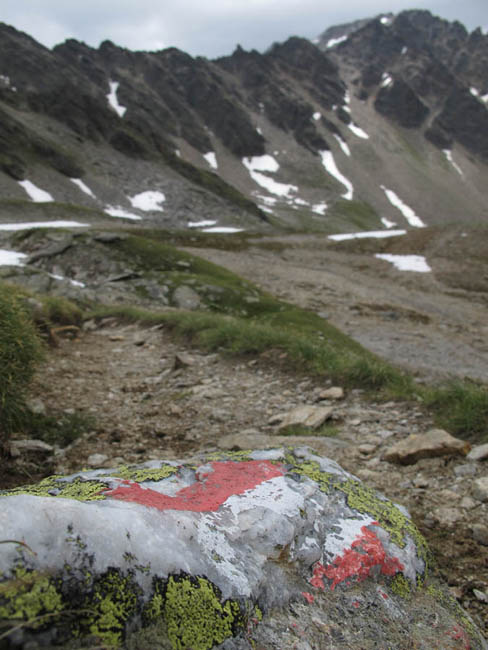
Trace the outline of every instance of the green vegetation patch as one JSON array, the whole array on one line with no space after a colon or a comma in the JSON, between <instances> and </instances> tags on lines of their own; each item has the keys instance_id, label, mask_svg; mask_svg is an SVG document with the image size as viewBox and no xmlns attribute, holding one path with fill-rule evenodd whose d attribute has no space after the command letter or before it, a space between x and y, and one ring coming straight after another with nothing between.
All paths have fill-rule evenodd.
<instances>
[{"instance_id":1,"label":"green vegetation patch","mask_svg":"<svg viewBox=\"0 0 488 650\"><path fill-rule=\"evenodd\" d=\"M365 202L352 200L339 200L331 207L326 218L337 222L339 218L342 223L342 231L357 230L375 230L381 225L381 221L379 215L371 205Z\"/></svg>"},{"instance_id":2,"label":"green vegetation patch","mask_svg":"<svg viewBox=\"0 0 488 650\"><path fill-rule=\"evenodd\" d=\"M449 430L453 434L480 442L486 442L488 438L488 387L466 380L455 380L443 386L432 388L425 388L422 392L424 402L430 410L434 412L438 425Z\"/></svg>"},{"instance_id":3,"label":"green vegetation patch","mask_svg":"<svg viewBox=\"0 0 488 650\"><path fill-rule=\"evenodd\" d=\"M25 412L25 398L27 389L39 362L43 356L43 347L37 331L29 315L21 292L10 286L0 283L0 442L7 439L14 428L19 425Z\"/></svg>"}]
</instances>

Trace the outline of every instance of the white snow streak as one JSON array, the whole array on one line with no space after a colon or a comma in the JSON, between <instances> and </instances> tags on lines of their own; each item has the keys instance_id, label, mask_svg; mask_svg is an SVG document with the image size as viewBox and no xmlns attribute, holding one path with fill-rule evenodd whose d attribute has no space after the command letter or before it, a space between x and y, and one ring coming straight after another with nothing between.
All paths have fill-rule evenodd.
<instances>
[{"instance_id":1,"label":"white snow streak","mask_svg":"<svg viewBox=\"0 0 488 650\"><path fill-rule=\"evenodd\" d=\"M358 137L359 137L363 139L369 139L369 135L362 129L358 126L352 122L348 124L348 128Z\"/></svg>"},{"instance_id":2,"label":"white snow streak","mask_svg":"<svg viewBox=\"0 0 488 650\"><path fill-rule=\"evenodd\" d=\"M26 258L27 256L26 254L19 252L2 249L0 249L0 267L5 265L9 266L22 266L23 264L21 260Z\"/></svg>"},{"instance_id":3,"label":"white snow streak","mask_svg":"<svg viewBox=\"0 0 488 650\"><path fill-rule=\"evenodd\" d=\"M321 113L319 112L315 112L313 115L313 119L316 121L320 120L321 118Z\"/></svg>"},{"instance_id":4,"label":"white snow streak","mask_svg":"<svg viewBox=\"0 0 488 650\"><path fill-rule=\"evenodd\" d=\"M349 147L345 141L337 134L333 134L334 137L338 142L340 146L344 153L348 156L352 155L351 154Z\"/></svg>"},{"instance_id":5,"label":"white snow streak","mask_svg":"<svg viewBox=\"0 0 488 650\"><path fill-rule=\"evenodd\" d=\"M452 151L447 149L446 149L442 151L445 155L447 159L461 176L465 176L461 168L454 161L452 155Z\"/></svg>"},{"instance_id":6,"label":"white snow streak","mask_svg":"<svg viewBox=\"0 0 488 650\"><path fill-rule=\"evenodd\" d=\"M389 86L393 81L392 77L387 73L383 73L381 85L382 88Z\"/></svg>"},{"instance_id":7,"label":"white snow streak","mask_svg":"<svg viewBox=\"0 0 488 650\"><path fill-rule=\"evenodd\" d=\"M387 231L365 231L357 233L351 233L332 235L328 236L328 239L335 241L342 241L355 239L370 238L387 238L391 237L405 235L407 230L389 230Z\"/></svg>"},{"instance_id":8,"label":"white snow streak","mask_svg":"<svg viewBox=\"0 0 488 650\"><path fill-rule=\"evenodd\" d=\"M164 193L157 191L146 191L128 198L134 208L146 211L163 211L162 203L166 200Z\"/></svg>"},{"instance_id":9,"label":"white snow streak","mask_svg":"<svg viewBox=\"0 0 488 650\"><path fill-rule=\"evenodd\" d=\"M24 189L31 199L35 202L51 202L55 199L47 192L37 187L35 184L28 180L18 181L19 185Z\"/></svg>"},{"instance_id":10,"label":"white snow streak","mask_svg":"<svg viewBox=\"0 0 488 650\"><path fill-rule=\"evenodd\" d=\"M36 228L60 228L83 227L87 227L90 225L88 224L72 221L57 220L59 221L41 222L30 222L14 223L0 224L0 231L18 231Z\"/></svg>"},{"instance_id":11,"label":"white snow streak","mask_svg":"<svg viewBox=\"0 0 488 650\"><path fill-rule=\"evenodd\" d=\"M203 155L203 156L210 166L214 169L218 169L218 165L215 152L211 151Z\"/></svg>"},{"instance_id":12,"label":"white snow streak","mask_svg":"<svg viewBox=\"0 0 488 650\"><path fill-rule=\"evenodd\" d=\"M425 257L417 255L404 255L382 254L375 254L375 257L392 263L398 270L403 271L423 272L421 273L431 272L431 268L427 263Z\"/></svg>"},{"instance_id":13,"label":"white snow streak","mask_svg":"<svg viewBox=\"0 0 488 650\"><path fill-rule=\"evenodd\" d=\"M328 41L325 48L329 48L333 47L338 44L345 41L348 37L347 35L343 35L343 36L337 38L333 38Z\"/></svg>"},{"instance_id":14,"label":"white snow streak","mask_svg":"<svg viewBox=\"0 0 488 650\"><path fill-rule=\"evenodd\" d=\"M391 25L392 21L392 20L390 17L386 16L382 16L380 20L382 24L387 26Z\"/></svg>"},{"instance_id":15,"label":"white snow streak","mask_svg":"<svg viewBox=\"0 0 488 650\"><path fill-rule=\"evenodd\" d=\"M408 49L407 45L406 47L405 45L402 49L401 54L404 55L407 53Z\"/></svg>"},{"instance_id":16,"label":"white snow streak","mask_svg":"<svg viewBox=\"0 0 488 650\"><path fill-rule=\"evenodd\" d=\"M478 97L479 97L480 93L479 92L476 88L472 87L470 88L470 92L473 96Z\"/></svg>"},{"instance_id":17,"label":"white snow streak","mask_svg":"<svg viewBox=\"0 0 488 650\"><path fill-rule=\"evenodd\" d=\"M353 200L353 195L354 189L352 184L338 169L335 163L332 152L324 150L319 152L322 159L322 162L327 172L333 176L342 184L347 188L347 192L341 196L347 200Z\"/></svg>"},{"instance_id":18,"label":"white snow streak","mask_svg":"<svg viewBox=\"0 0 488 650\"><path fill-rule=\"evenodd\" d=\"M119 86L119 82L109 81L110 92L106 96L108 101L111 108L114 109L121 118L123 117L127 109L123 106L119 104L117 96L117 91Z\"/></svg>"},{"instance_id":19,"label":"white snow streak","mask_svg":"<svg viewBox=\"0 0 488 650\"><path fill-rule=\"evenodd\" d=\"M414 211L399 198L393 191L386 188L385 186L381 185L381 186L391 204L399 210L403 215L411 226L416 227L425 227L425 225L421 219L416 215Z\"/></svg>"},{"instance_id":20,"label":"white snow streak","mask_svg":"<svg viewBox=\"0 0 488 650\"><path fill-rule=\"evenodd\" d=\"M141 217L128 212L124 209L120 207L114 206L107 206L103 211L110 216L118 218L124 218L134 220L141 220Z\"/></svg>"},{"instance_id":21,"label":"white snow streak","mask_svg":"<svg viewBox=\"0 0 488 650\"><path fill-rule=\"evenodd\" d=\"M249 157L241 159L244 165L248 170L251 176L254 181L269 192L278 196L287 197L298 191L298 187L290 184L280 183L260 172L264 171L272 173L278 171L279 165L275 158L270 155L266 154L262 156Z\"/></svg>"},{"instance_id":22,"label":"white snow streak","mask_svg":"<svg viewBox=\"0 0 488 650\"><path fill-rule=\"evenodd\" d=\"M70 178L71 182L78 186L80 190L91 197L91 198L96 199L96 197L90 188L80 179L74 178Z\"/></svg>"},{"instance_id":23,"label":"white snow streak","mask_svg":"<svg viewBox=\"0 0 488 650\"><path fill-rule=\"evenodd\" d=\"M244 230L240 228L230 227L224 227L214 226L216 227L205 228L201 231L203 232L210 233L234 233L241 232Z\"/></svg>"},{"instance_id":24,"label":"white snow streak","mask_svg":"<svg viewBox=\"0 0 488 650\"><path fill-rule=\"evenodd\" d=\"M49 275L50 277L59 281L63 281L67 280L74 286L84 288L87 286L82 282L77 281L69 278L65 278L64 276L59 275L50 273Z\"/></svg>"},{"instance_id":25,"label":"white snow streak","mask_svg":"<svg viewBox=\"0 0 488 650\"><path fill-rule=\"evenodd\" d=\"M187 223L188 228L200 228L205 227L212 226L216 225L217 222L213 220L201 220L203 221L193 222L188 222L188 225Z\"/></svg>"}]
</instances>

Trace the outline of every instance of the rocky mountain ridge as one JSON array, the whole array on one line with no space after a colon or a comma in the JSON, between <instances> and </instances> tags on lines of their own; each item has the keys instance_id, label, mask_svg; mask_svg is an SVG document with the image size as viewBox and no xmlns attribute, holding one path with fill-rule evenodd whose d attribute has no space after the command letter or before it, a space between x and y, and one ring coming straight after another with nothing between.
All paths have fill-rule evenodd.
<instances>
[{"instance_id":1,"label":"rocky mountain ridge","mask_svg":"<svg viewBox=\"0 0 488 650\"><path fill-rule=\"evenodd\" d=\"M483 192L486 182L488 151L488 80L485 63L488 57L488 37L477 30L470 34L458 23L449 23L422 11L410 11L329 29L316 44L294 36L262 53L237 49L232 55L212 61L171 48L158 52L132 52L106 41L96 50L72 39L49 50L12 27L0 25L0 170L0 189L3 199L33 199L17 182L27 180L46 191L54 202L81 205L100 211L119 210L119 216L172 227L210 220L248 229L275 226L310 227L321 230L383 228L382 220L401 219L401 227L412 225L387 194L388 188L429 225L449 220L477 221L487 215ZM143 190L162 194L161 207L135 207L130 195L138 196ZM76 188L69 180L83 180L86 189Z\"/></svg>"}]
</instances>

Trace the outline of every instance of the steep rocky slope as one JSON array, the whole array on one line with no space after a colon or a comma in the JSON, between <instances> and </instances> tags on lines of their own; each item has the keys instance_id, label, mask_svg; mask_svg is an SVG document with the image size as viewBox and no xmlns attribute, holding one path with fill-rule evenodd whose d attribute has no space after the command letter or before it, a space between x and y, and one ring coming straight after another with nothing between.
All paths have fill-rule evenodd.
<instances>
[{"instance_id":1,"label":"steep rocky slope","mask_svg":"<svg viewBox=\"0 0 488 650\"><path fill-rule=\"evenodd\" d=\"M454 220L477 221L487 216L484 195L487 177L488 142L487 77L488 38L478 30L469 35L459 23L449 23L421 11L410 11L332 28L315 44L295 36L263 53L238 49L230 56L213 61L192 57L174 48L158 52L131 52L106 41L96 50L72 39L50 50L9 26L0 25L0 192L2 199L48 201L85 206L120 217L173 227L193 222L214 221L221 225L258 229L274 226L303 227L329 231L380 228L393 221L411 228L407 207L429 226ZM2 203L1 221L8 221L12 204ZM159 197L159 203L146 199L148 191Z\"/></svg>"}]
</instances>

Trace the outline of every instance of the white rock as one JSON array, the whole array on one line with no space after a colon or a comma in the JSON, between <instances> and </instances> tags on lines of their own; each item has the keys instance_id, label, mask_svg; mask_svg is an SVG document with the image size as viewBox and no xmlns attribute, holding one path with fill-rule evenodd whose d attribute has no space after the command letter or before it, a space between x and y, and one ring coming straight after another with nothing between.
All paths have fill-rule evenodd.
<instances>
[{"instance_id":1,"label":"white rock","mask_svg":"<svg viewBox=\"0 0 488 650\"><path fill-rule=\"evenodd\" d=\"M488 477L481 477L483 478L476 479L473 483L473 496L476 500L484 502L488 501Z\"/></svg>"},{"instance_id":2,"label":"white rock","mask_svg":"<svg viewBox=\"0 0 488 650\"><path fill-rule=\"evenodd\" d=\"M466 458L469 460L478 461L484 460L484 459L488 458L488 443L480 445L473 448L468 454Z\"/></svg>"}]
</instances>

